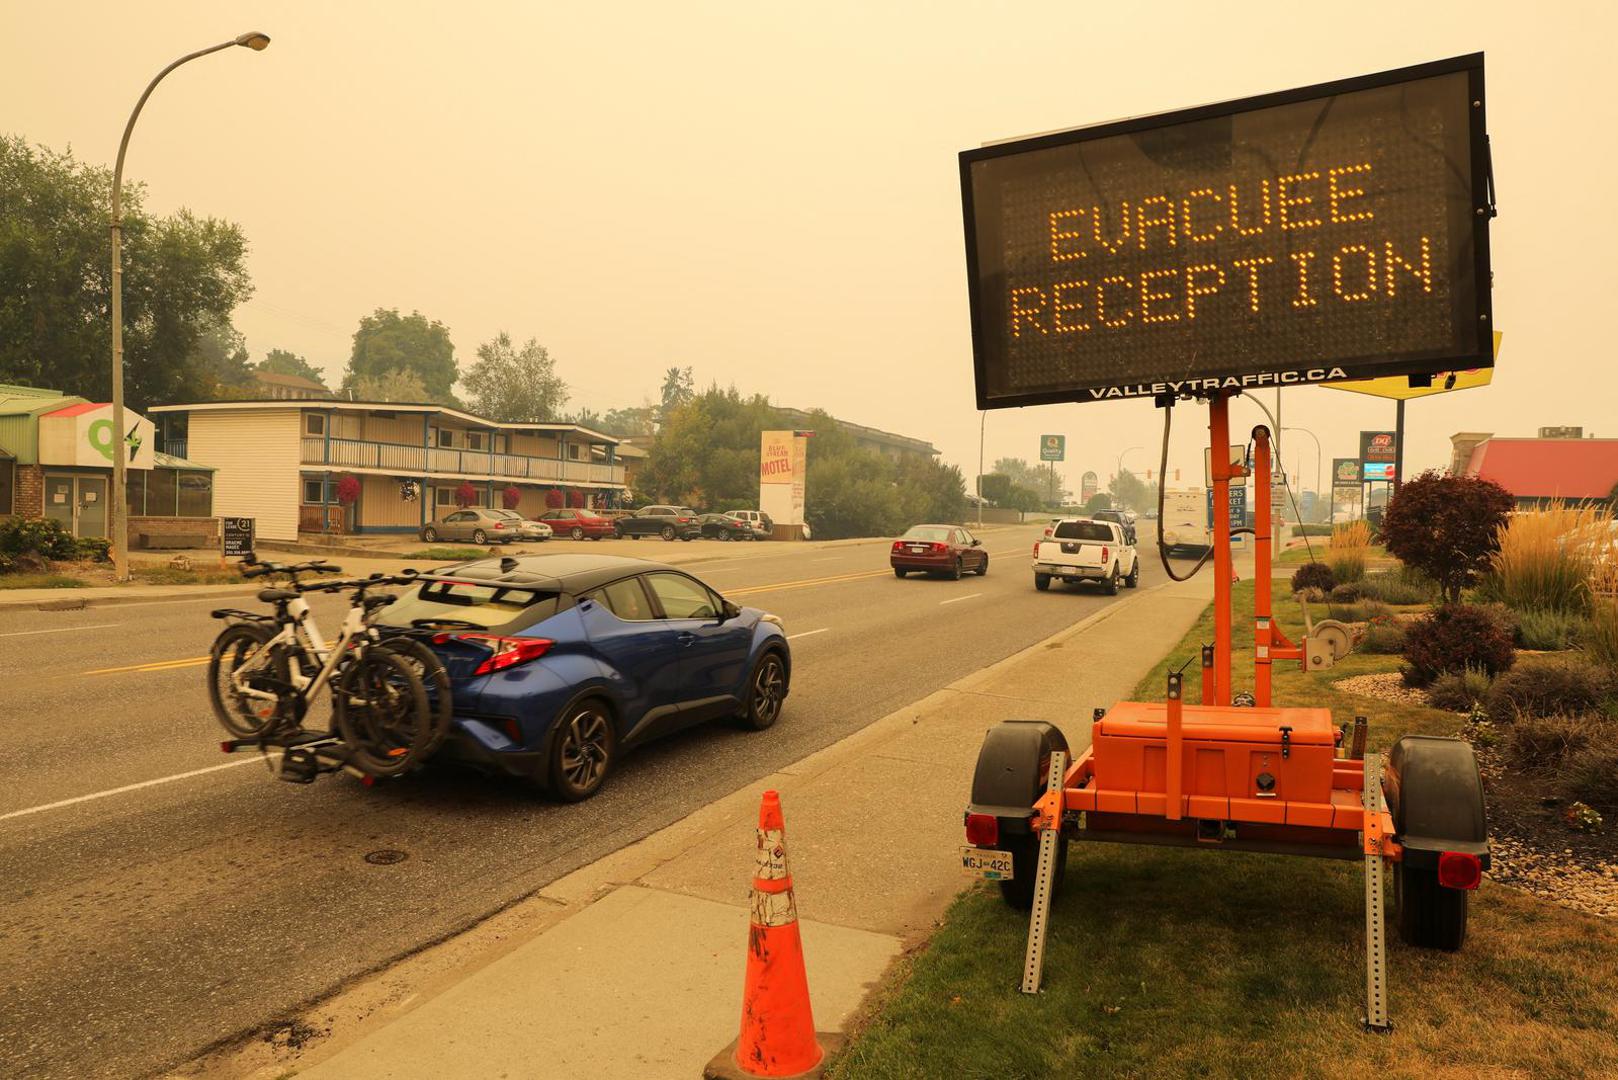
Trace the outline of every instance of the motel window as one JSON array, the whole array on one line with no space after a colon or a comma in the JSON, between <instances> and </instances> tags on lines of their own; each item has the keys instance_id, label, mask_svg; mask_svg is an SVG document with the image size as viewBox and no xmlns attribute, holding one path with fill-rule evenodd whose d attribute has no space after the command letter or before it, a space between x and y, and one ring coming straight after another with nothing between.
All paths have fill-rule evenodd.
<instances>
[{"instance_id":1,"label":"motel window","mask_svg":"<svg viewBox=\"0 0 1618 1080\"><path fill-rule=\"evenodd\" d=\"M335 493L335 481L326 480L324 493L326 498L322 500L322 482L319 478L309 479L305 478L303 482L303 503L308 504L317 504L323 501L333 503L337 501Z\"/></svg>"},{"instance_id":2,"label":"motel window","mask_svg":"<svg viewBox=\"0 0 1618 1080\"><path fill-rule=\"evenodd\" d=\"M580 447L576 444L567 444L568 458L572 460L580 460Z\"/></svg>"},{"instance_id":3,"label":"motel window","mask_svg":"<svg viewBox=\"0 0 1618 1080\"><path fill-rule=\"evenodd\" d=\"M196 471L182 471L177 473L178 499L178 517L212 517L213 476L210 472Z\"/></svg>"},{"instance_id":4,"label":"motel window","mask_svg":"<svg viewBox=\"0 0 1618 1080\"><path fill-rule=\"evenodd\" d=\"M326 417L320 413L310 412L305 414L306 433L312 436L323 436L326 432Z\"/></svg>"},{"instance_id":5,"label":"motel window","mask_svg":"<svg viewBox=\"0 0 1618 1080\"><path fill-rule=\"evenodd\" d=\"M142 470L131 470L126 471L126 490L127 512L130 516L145 516L146 482L146 472Z\"/></svg>"},{"instance_id":6,"label":"motel window","mask_svg":"<svg viewBox=\"0 0 1618 1080\"><path fill-rule=\"evenodd\" d=\"M453 431L449 429L445 429L439 428L437 431L436 445L440 447L452 447L454 444Z\"/></svg>"},{"instance_id":7,"label":"motel window","mask_svg":"<svg viewBox=\"0 0 1618 1080\"><path fill-rule=\"evenodd\" d=\"M435 487L434 504L440 507L452 505L454 502L454 489L447 487Z\"/></svg>"},{"instance_id":8,"label":"motel window","mask_svg":"<svg viewBox=\"0 0 1618 1080\"><path fill-rule=\"evenodd\" d=\"M170 469L154 469L147 472L146 515L155 517L176 516L177 510L177 471Z\"/></svg>"},{"instance_id":9,"label":"motel window","mask_svg":"<svg viewBox=\"0 0 1618 1080\"><path fill-rule=\"evenodd\" d=\"M482 450L484 437L483 433L475 432L466 432L466 445L468 449L475 450Z\"/></svg>"}]
</instances>

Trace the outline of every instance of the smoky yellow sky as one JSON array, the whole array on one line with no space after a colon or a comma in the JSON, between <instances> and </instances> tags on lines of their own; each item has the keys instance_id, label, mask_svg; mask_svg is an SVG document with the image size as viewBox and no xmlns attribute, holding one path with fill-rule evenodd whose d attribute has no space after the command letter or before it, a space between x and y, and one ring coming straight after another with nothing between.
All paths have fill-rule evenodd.
<instances>
[{"instance_id":1,"label":"smoky yellow sky","mask_svg":"<svg viewBox=\"0 0 1618 1080\"><path fill-rule=\"evenodd\" d=\"M578 404L604 410L653 396L668 365L691 365L699 378L932 441L971 478L978 461L956 152L986 141L1286 88L1483 50L1500 214L1492 230L1496 324L1506 335L1494 386L1410 404L1409 466L1444 464L1455 430L1531 435L1539 425L1575 425L1618 436L1618 365L1612 357L1615 273L1613 8L1599 4L1409 3L1264 4L878 3L48 3L3 0L0 4L0 129L110 165L125 116L148 78L176 55L257 28L274 38L265 53L230 50L184 67L159 88L137 127L127 166L159 211L184 206L242 224L257 294L235 316L255 359L274 346L294 350L337 377L358 318L378 306L416 309L449 325L462 366L500 329L548 345ZM1161 418L1147 403L1046 406L988 414L986 455L1036 458L1040 433L1066 433L1070 483L1084 470L1155 469ZM1285 391L1283 421L1317 433L1327 457L1356 455L1358 430L1392 426L1394 404L1315 387ZM1200 475L1203 411L1180 409L1171 466ZM1282 445L1290 467L1314 487L1315 444L1301 435ZM1238 404L1234 424L1243 431L1261 416Z\"/></svg>"}]
</instances>

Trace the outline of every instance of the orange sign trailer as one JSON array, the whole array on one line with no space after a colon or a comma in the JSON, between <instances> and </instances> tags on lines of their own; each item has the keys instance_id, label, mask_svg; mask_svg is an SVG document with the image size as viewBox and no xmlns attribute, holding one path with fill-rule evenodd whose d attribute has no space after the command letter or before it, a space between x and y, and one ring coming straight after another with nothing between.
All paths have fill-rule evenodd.
<instances>
[{"instance_id":1,"label":"orange sign trailer","mask_svg":"<svg viewBox=\"0 0 1618 1080\"><path fill-rule=\"evenodd\" d=\"M1275 660L1309 664L1306 644L1295 643L1279 628L1271 612L1270 431L1263 425L1253 428L1250 464L1255 483L1254 705L1232 704L1231 526L1226 515L1214 515L1215 642L1203 651L1203 701L1183 701L1181 674L1170 673L1163 703L1121 702L1093 714L1090 745L1072 759L1063 732L1049 724L1009 720L990 730L981 749L967 812L965 862L985 877L999 877L1007 902L1032 909L1022 991L1038 992L1052 890L1066 866L1066 840L1158 844L1363 860L1366 903L1366 1027L1388 1031L1383 895L1385 866L1397 868L1400 933L1410 944L1454 950L1464 941L1466 899L1490 861L1481 780L1469 744L1459 740L1406 735L1393 746L1385 772L1380 757L1365 755L1366 719L1358 716L1352 729L1335 729L1328 709L1273 706L1271 672ZM1210 398L1210 444L1228 446L1229 396L1218 390ZM1213 455L1214 506L1226 506L1228 484L1250 470ZM997 864L983 856L992 851L1011 854Z\"/></svg>"}]
</instances>

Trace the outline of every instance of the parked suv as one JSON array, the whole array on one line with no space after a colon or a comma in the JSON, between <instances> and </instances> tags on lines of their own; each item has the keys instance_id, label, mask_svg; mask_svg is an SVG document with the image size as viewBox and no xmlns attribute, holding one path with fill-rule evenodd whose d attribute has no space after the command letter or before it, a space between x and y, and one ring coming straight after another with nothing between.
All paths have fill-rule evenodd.
<instances>
[{"instance_id":1,"label":"parked suv","mask_svg":"<svg viewBox=\"0 0 1618 1080\"><path fill-rule=\"evenodd\" d=\"M773 520L766 514L757 510L736 510L727 512L726 516L745 522L751 527L755 539L769 539L773 534Z\"/></svg>"},{"instance_id":2,"label":"parked suv","mask_svg":"<svg viewBox=\"0 0 1618 1080\"><path fill-rule=\"evenodd\" d=\"M615 535L620 538L638 538L644 536L660 536L666 541L680 540L689 541L699 536L701 531L696 511L690 508L667 505L651 505L642 508L629 515L618 518L614 523Z\"/></svg>"}]
</instances>

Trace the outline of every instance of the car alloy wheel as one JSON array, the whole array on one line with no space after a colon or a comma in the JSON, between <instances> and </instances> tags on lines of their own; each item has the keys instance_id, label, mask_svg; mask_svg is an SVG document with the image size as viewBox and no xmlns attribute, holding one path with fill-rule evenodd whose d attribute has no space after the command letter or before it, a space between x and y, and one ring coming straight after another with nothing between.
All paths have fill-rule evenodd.
<instances>
[{"instance_id":1,"label":"car alloy wheel","mask_svg":"<svg viewBox=\"0 0 1618 1080\"><path fill-rule=\"evenodd\" d=\"M961 559L957 558L949 575L952 580L960 580L962 576L962 564Z\"/></svg>"},{"instance_id":2,"label":"car alloy wheel","mask_svg":"<svg viewBox=\"0 0 1618 1080\"><path fill-rule=\"evenodd\" d=\"M556 748L553 759L552 774L556 794L566 801L577 801L589 797L599 789L613 761L615 742L610 718L602 705L594 700L584 702L569 710L556 737Z\"/></svg>"},{"instance_id":3,"label":"car alloy wheel","mask_svg":"<svg viewBox=\"0 0 1618 1080\"><path fill-rule=\"evenodd\" d=\"M661 530L660 534L663 540L668 541L673 541L676 534L674 528L666 525Z\"/></svg>"},{"instance_id":4,"label":"car alloy wheel","mask_svg":"<svg viewBox=\"0 0 1618 1080\"><path fill-rule=\"evenodd\" d=\"M754 730L763 730L773 725L779 717L787 690L785 667L779 655L772 650L762 656L755 668L750 682L748 706L745 718L747 725Z\"/></svg>"},{"instance_id":5,"label":"car alloy wheel","mask_svg":"<svg viewBox=\"0 0 1618 1080\"><path fill-rule=\"evenodd\" d=\"M423 530L423 540L428 543L432 543L437 541L438 535L435 529L428 527Z\"/></svg>"},{"instance_id":6,"label":"car alloy wheel","mask_svg":"<svg viewBox=\"0 0 1618 1080\"><path fill-rule=\"evenodd\" d=\"M481 545L487 543L487 535L481 528L473 532L471 537L474 544Z\"/></svg>"},{"instance_id":7,"label":"car alloy wheel","mask_svg":"<svg viewBox=\"0 0 1618 1080\"><path fill-rule=\"evenodd\" d=\"M585 535L583 528L579 526L575 526L570 530L570 535L573 540L578 541L583 540Z\"/></svg>"}]
</instances>

